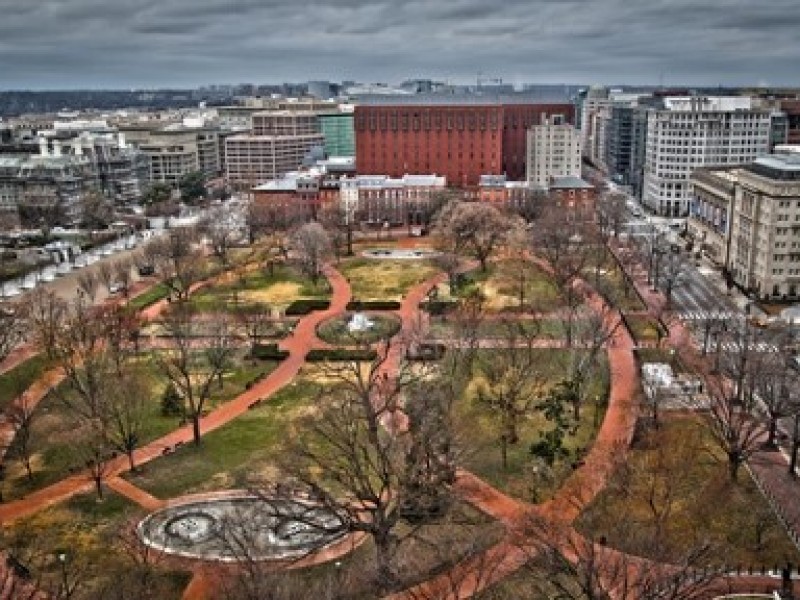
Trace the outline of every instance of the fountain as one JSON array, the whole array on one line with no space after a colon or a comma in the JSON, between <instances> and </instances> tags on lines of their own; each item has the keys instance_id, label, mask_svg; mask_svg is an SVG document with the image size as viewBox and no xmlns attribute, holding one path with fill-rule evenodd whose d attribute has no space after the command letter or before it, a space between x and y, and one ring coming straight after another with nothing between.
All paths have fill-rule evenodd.
<instances>
[{"instance_id":1,"label":"fountain","mask_svg":"<svg viewBox=\"0 0 800 600\"><path fill-rule=\"evenodd\" d=\"M232 562L244 559L277 560L302 557L335 542L347 532L344 524L334 513L303 498L262 498L246 495L191 500L183 505L174 505L153 513L139 523L138 532L144 544L166 553L192 558ZM237 545L246 539L248 547L243 551Z\"/></svg>"},{"instance_id":2,"label":"fountain","mask_svg":"<svg viewBox=\"0 0 800 600\"><path fill-rule=\"evenodd\" d=\"M348 333L360 333L372 329L374 325L373 321L363 313L354 312L347 325Z\"/></svg>"},{"instance_id":3,"label":"fountain","mask_svg":"<svg viewBox=\"0 0 800 600\"><path fill-rule=\"evenodd\" d=\"M431 259L441 254L437 251L426 249L392 249L378 248L376 249L369 249L362 252L362 255L367 258L376 259L416 260Z\"/></svg>"}]
</instances>

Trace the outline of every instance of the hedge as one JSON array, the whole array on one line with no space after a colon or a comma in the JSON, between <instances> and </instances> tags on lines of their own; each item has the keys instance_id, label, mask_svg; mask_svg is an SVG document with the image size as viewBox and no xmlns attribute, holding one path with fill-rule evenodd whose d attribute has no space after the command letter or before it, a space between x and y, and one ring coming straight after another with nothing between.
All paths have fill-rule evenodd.
<instances>
[{"instance_id":1,"label":"hedge","mask_svg":"<svg viewBox=\"0 0 800 600\"><path fill-rule=\"evenodd\" d=\"M256 344L251 348L250 357L261 360L274 360L279 361L288 357L289 352L280 350L277 343L272 343L268 344Z\"/></svg>"},{"instance_id":2,"label":"hedge","mask_svg":"<svg viewBox=\"0 0 800 600\"><path fill-rule=\"evenodd\" d=\"M401 302L392 300L369 300L365 301L357 300L353 300L348 303L346 307L347 311L384 310L397 310L401 308Z\"/></svg>"},{"instance_id":3,"label":"hedge","mask_svg":"<svg viewBox=\"0 0 800 600\"><path fill-rule=\"evenodd\" d=\"M435 316L444 314L453 311L458 305L458 301L452 300L431 300L420 304L420 308Z\"/></svg>"},{"instance_id":4,"label":"hedge","mask_svg":"<svg viewBox=\"0 0 800 600\"><path fill-rule=\"evenodd\" d=\"M335 348L333 349L313 349L308 352L306 359L309 362L338 361L371 361L377 359L377 351L370 349L357 349Z\"/></svg>"},{"instance_id":5,"label":"hedge","mask_svg":"<svg viewBox=\"0 0 800 600\"><path fill-rule=\"evenodd\" d=\"M293 302L288 306L285 312L285 315L290 316L295 316L306 315L317 310L325 310L330 307L330 302L327 300L315 299L300 299Z\"/></svg>"}]
</instances>

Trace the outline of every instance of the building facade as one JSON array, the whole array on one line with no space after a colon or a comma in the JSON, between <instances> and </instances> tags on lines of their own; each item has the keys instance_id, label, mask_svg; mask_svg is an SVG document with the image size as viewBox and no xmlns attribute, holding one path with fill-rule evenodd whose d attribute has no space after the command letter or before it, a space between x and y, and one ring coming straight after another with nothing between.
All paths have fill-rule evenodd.
<instances>
[{"instance_id":1,"label":"building facade","mask_svg":"<svg viewBox=\"0 0 800 600\"><path fill-rule=\"evenodd\" d=\"M644 166L647 123L647 116L646 109L641 106L618 106L611 107L611 116L605 136L605 163L608 173L615 182L625 186L629 186L634 197L641 197L641 190Z\"/></svg>"},{"instance_id":2,"label":"building facade","mask_svg":"<svg viewBox=\"0 0 800 600\"><path fill-rule=\"evenodd\" d=\"M440 201L447 186L446 177L434 175L405 175L400 178L394 178L383 175L361 175L340 180L340 205L360 223L368 225L382 225L386 223L394 226L401 225L405 226L425 224L436 204Z\"/></svg>"},{"instance_id":3,"label":"building facade","mask_svg":"<svg viewBox=\"0 0 800 600\"><path fill-rule=\"evenodd\" d=\"M691 176L692 207L688 224L688 232L697 246L724 268L736 284L765 300L796 300L800 295L800 146L785 146L777 148L775 153L757 159L747 164L725 169L700 169Z\"/></svg>"},{"instance_id":4,"label":"building facade","mask_svg":"<svg viewBox=\"0 0 800 600\"><path fill-rule=\"evenodd\" d=\"M225 175L228 182L238 188L249 188L276 179L300 167L313 148L324 145L324 137L319 133L312 134L276 136L242 134L230 136L225 141Z\"/></svg>"},{"instance_id":5,"label":"building facade","mask_svg":"<svg viewBox=\"0 0 800 600\"><path fill-rule=\"evenodd\" d=\"M569 103L536 104L532 103L504 103L502 99L493 102L481 97L433 95L422 99L412 96L413 101L394 98L378 103L358 105L355 109L356 155L358 172L362 174L384 173L392 177L401 177L407 173L436 173L445 176L450 186L476 186L483 174L507 175L509 179L523 179L525 175L527 151L527 130L534 124L541 123L542 115L561 114L571 123L574 107Z\"/></svg>"},{"instance_id":6,"label":"building facade","mask_svg":"<svg viewBox=\"0 0 800 600\"><path fill-rule=\"evenodd\" d=\"M355 144L354 115L352 110L345 112L320 113L319 117L320 129L325 139L324 148L326 156L333 157L355 157Z\"/></svg>"},{"instance_id":7,"label":"building facade","mask_svg":"<svg viewBox=\"0 0 800 600\"><path fill-rule=\"evenodd\" d=\"M210 177L218 175L222 166L219 150L218 129L214 127L188 127L181 124L174 124L163 127L148 125L120 126L120 130L129 142L148 157L150 164L149 182L159 182L177 186L182 177L192 172L200 171Z\"/></svg>"},{"instance_id":8,"label":"building facade","mask_svg":"<svg viewBox=\"0 0 800 600\"><path fill-rule=\"evenodd\" d=\"M580 132L558 115L553 115L544 118L542 123L531 127L528 134L526 181L541 188L546 188L553 177L562 177L566 176L581 177L581 139Z\"/></svg>"},{"instance_id":9,"label":"building facade","mask_svg":"<svg viewBox=\"0 0 800 600\"><path fill-rule=\"evenodd\" d=\"M687 221L687 232L696 250L706 255L719 267L725 268L728 261L730 214L736 187L738 167L725 169L712 167L696 169L690 177L689 187L691 196L689 217Z\"/></svg>"},{"instance_id":10,"label":"building facade","mask_svg":"<svg viewBox=\"0 0 800 600\"><path fill-rule=\"evenodd\" d=\"M732 204L728 269L737 283L764 299L797 299L800 294L800 146L759 159L740 170Z\"/></svg>"},{"instance_id":11,"label":"building facade","mask_svg":"<svg viewBox=\"0 0 800 600\"><path fill-rule=\"evenodd\" d=\"M697 167L736 164L749 162L769 152L771 124L770 110L754 107L751 99L744 97L666 97L662 108L648 109L646 148L642 203L658 214L675 217L687 216L689 211L689 177Z\"/></svg>"}]
</instances>

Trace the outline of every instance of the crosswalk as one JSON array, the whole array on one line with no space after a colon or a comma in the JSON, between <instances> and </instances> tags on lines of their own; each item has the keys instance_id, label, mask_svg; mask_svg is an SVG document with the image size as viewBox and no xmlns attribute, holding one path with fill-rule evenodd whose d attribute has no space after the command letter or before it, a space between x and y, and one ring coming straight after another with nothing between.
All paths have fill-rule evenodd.
<instances>
[{"instance_id":1,"label":"crosswalk","mask_svg":"<svg viewBox=\"0 0 800 600\"><path fill-rule=\"evenodd\" d=\"M723 342L719 344L712 342L709 346L710 351L715 352L718 347L721 351L734 353L741 352L743 347L742 344L735 342ZM766 342L754 342L747 346L748 350L751 351L761 353L775 353L779 352L779 348L774 344Z\"/></svg>"},{"instance_id":2,"label":"crosswalk","mask_svg":"<svg viewBox=\"0 0 800 600\"><path fill-rule=\"evenodd\" d=\"M708 311L700 310L698 311L685 311L678 313L679 318L685 321L707 321L712 320L721 321L732 320L741 318L741 314L731 311Z\"/></svg>"}]
</instances>

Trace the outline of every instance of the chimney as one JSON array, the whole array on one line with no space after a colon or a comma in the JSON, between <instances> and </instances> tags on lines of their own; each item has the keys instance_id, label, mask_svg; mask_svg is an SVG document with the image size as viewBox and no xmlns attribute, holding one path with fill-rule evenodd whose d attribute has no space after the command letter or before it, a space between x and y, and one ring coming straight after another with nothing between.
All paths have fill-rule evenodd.
<instances>
[{"instance_id":1,"label":"chimney","mask_svg":"<svg viewBox=\"0 0 800 600\"><path fill-rule=\"evenodd\" d=\"M53 144L53 156L56 157L61 157L62 155L62 151L61 142L57 140L55 140Z\"/></svg>"},{"instance_id":2,"label":"chimney","mask_svg":"<svg viewBox=\"0 0 800 600\"><path fill-rule=\"evenodd\" d=\"M73 152L75 156L82 156L83 154L83 142L81 139L77 139L73 144Z\"/></svg>"},{"instance_id":3,"label":"chimney","mask_svg":"<svg viewBox=\"0 0 800 600\"><path fill-rule=\"evenodd\" d=\"M40 137L39 139L40 155L44 157L48 156L49 154L48 141L45 137Z\"/></svg>"},{"instance_id":4,"label":"chimney","mask_svg":"<svg viewBox=\"0 0 800 600\"><path fill-rule=\"evenodd\" d=\"M122 149L126 148L126 143L125 134L122 132L118 132L118 146L121 150Z\"/></svg>"}]
</instances>

